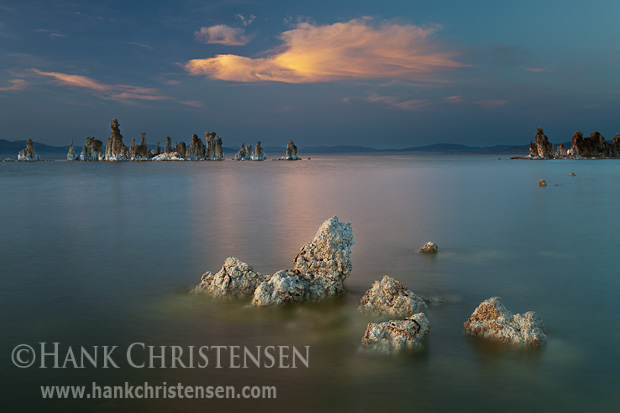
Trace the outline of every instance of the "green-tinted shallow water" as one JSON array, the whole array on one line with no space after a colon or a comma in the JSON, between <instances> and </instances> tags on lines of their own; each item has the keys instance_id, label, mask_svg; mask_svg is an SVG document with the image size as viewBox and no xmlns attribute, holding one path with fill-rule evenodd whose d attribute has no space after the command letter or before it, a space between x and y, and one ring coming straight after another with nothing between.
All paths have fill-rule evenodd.
<instances>
[{"instance_id":1,"label":"green-tinted shallow water","mask_svg":"<svg viewBox=\"0 0 620 413\"><path fill-rule=\"evenodd\" d=\"M497 410L612 411L618 406L620 280L617 255L620 248L620 162L616 160L584 161L501 161L492 156L321 156L299 162L75 163L0 163L1 328L2 400L6 411L124 410L179 411L252 408L256 411L374 410L411 411ZM289 267L299 247L311 239L322 221L334 215L352 223L356 245L352 249L353 269L345 296L327 303L299 305L279 310L257 310L187 294L205 270L217 271L227 256L237 256L265 275ZM120 369L19 369L11 363L11 351L21 343L37 346L39 342L59 342L65 347L119 346L120 355L134 341L156 346L310 346L310 368L286 369L181 369L135 369L123 364ZM447 301L427 312L432 328L423 351L391 357L361 354L357 351L368 320L356 314L356 303L367 288L387 273L419 293ZM276 385L276 400L42 400L41 385L88 384L113 385L148 383L152 385ZM550 343L539 350L516 350L471 339L463 334L462 324L481 301L497 294L512 312L536 311L545 321ZM416 254L412 251L431 239L441 247L436 258ZM550 186L539 189L537 180L545 178Z\"/></svg>"}]
</instances>

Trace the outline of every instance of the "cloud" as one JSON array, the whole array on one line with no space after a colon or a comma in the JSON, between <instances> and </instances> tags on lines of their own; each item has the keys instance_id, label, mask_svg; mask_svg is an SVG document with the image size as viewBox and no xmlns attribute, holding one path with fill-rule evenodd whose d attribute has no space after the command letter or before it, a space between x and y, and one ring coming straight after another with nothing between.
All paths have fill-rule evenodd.
<instances>
[{"instance_id":1,"label":"cloud","mask_svg":"<svg viewBox=\"0 0 620 413\"><path fill-rule=\"evenodd\" d=\"M88 77L79 75L73 75L56 72L45 72L32 67L31 72L41 76L52 77L59 85L86 89L98 97L105 100L114 100L126 103L130 103L135 100L150 101L171 100L181 104L196 107L200 107L201 103L193 101L184 101L171 97L159 94L156 89L127 85L110 85L102 83Z\"/></svg>"},{"instance_id":2,"label":"cloud","mask_svg":"<svg viewBox=\"0 0 620 413\"><path fill-rule=\"evenodd\" d=\"M443 100L448 102L455 103L461 103L463 102L463 98L462 95L456 95L452 96L444 97Z\"/></svg>"},{"instance_id":3,"label":"cloud","mask_svg":"<svg viewBox=\"0 0 620 413\"><path fill-rule=\"evenodd\" d=\"M246 27L250 25L255 21L256 17L255 15L251 14L248 16L243 15L245 14L236 14L235 17L236 17L240 20L244 27L245 25Z\"/></svg>"},{"instance_id":4,"label":"cloud","mask_svg":"<svg viewBox=\"0 0 620 413\"><path fill-rule=\"evenodd\" d=\"M474 102L482 106L490 109L495 108L501 107L505 105L510 102L508 100L494 99L490 99L486 100L481 100Z\"/></svg>"},{"instance_id":5,"label":"cloud","mask_svg":"<svg viewBox=\"0 0 620 413\"><path fill-rule=\"evenodd\" d=\"M132 45L147 49L152 50L154 48L148 45L143 43L133 42L127 42L128 45Z\"/></svg>"},{"instance_id":6,"label":"cloud","mask_svg":"<svg viewBox=\"0 0 620 413\"><path fill-rule=\"evenodd\" d=\"M408 111L418 110L423 107L429 105L429 101L421 99L409 99L407 100L397 96L386 96L380 95L374 92L366 92L368 95L359 99L367 102L383 104L386 108L397 109ZM352 98L347 97L343 99L343 102L349 102Z\"/></svg>"},{"instance_id":7,"label":"cloud","mask_svg":"<svg viewBox=\"0 0 620 413\"><path fill-rule=\"evenodd\" d=\"M527 68L524 70L532 72L540 72L547 71L547 69L545 68Z\"/></svg>"},{"instance_id":8,"label":"cloud","mask_svg":"<svg viewBox=\"0 0 620 413\"><path fill-rule=\"evenodd\" d=\"M203 27L194 33L196 39L208 44L221 44L231 46L240 46L248 44L253 37L244 34L244 29L240 28L234 28L224 24L207 27Z\"/></svg>"},{"instance_id":9,"label":"cloud","mask_svg":"<svg viewBox=\"0 0 620 413\"><path fill-rule=\"evenodd\" d=\"M39 33L46 33L51 38L58 38L67 37L63 34L59 32L61 31L57 30L41 29L36 29L38 30L34 30L34 32Z\"/></svg>"},{"instance_id":10,"label":"cloud","mask_svg":"<svg viewBox=\"0 0 620 413\"><path fill-rule=\"evenodd\" d=\"M8 82L11 84L10 86L0 87L0 92L5 91L15 91L20 90L25 88L28 84L25 80L21 79L13 79Z\"/></svg>"},{"instance_id":11,"label":"cloud","mask_svg":"<svg viewBox=\"0 0 620 413\"><path fill-rule=\"evenodd\" d=\"M189 60L184 67L190 75L204 75L209 78L229 81L248 82L274 81L292 83L330 82L346 79L399 79L413 81L433 81L439 72L467 66L454 60L458 53L441 50L441 46L430 38L440 27L436 25L424 28L413 25L388 22L373 27L370 18L366 17L322 26L306 22L299 22L294 29L283 32L280 37L283 43L266 57L253 58L230 54L217 55L211 58Z\"/></svg>"}]
</instances>

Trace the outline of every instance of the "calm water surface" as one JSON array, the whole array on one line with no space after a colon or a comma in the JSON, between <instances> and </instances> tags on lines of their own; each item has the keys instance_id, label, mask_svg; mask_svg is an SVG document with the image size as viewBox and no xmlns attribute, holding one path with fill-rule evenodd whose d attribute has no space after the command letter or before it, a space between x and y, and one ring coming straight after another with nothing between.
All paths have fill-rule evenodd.
<instances>
[{"instance_id":1,"label":"calm water surface","mask_svg":"<svg viewBox=\"0 0 620 413\"><path fill-rule=\"evenodd\" d=\"M616 160L582 161L517 161L488 156L353 155L340 157L318 156L299 162L55 163L0 163L0 243L1 399L7 411L125 410L180 411L251 407L257 411L413 410L438 411L502 410L613 411L619 405L620 285L618 254L620 247L620 162ZM347 295L327 303L299 305L277 310L244 308L245 303L225 303L187 293L205 270L218 271L227 256L237 256L265 275L289 267L300 246L312 239L320 223L334 215L352 223L356 245L352 248L353 271L346 283ZM310 368L286 369L134 369L125 365L118 369L18 369L9 360L14 346L24 343L36 346L40 342L60 342L62 347L117 345L122 353L133 341L158 346L277 345L311 346ZM418 293L446 300L427 312L432 327L425 348L418 353L387 357L357 353L368 319L356 314L356 305L365 290L387 273ZM101 385L181 383L185 385L277 385L277 400L41 400L39 385L89 384L94 381ZM481 300L498 295L512 312L537 311L545 321L550 343L540 350L517 350L473 340L463 334L462 325ZM441 247L436 258L415 254L413 250L431 239ZM539 189L537 180L545 178L550 186Z\"/></svg>"}]
</instances>

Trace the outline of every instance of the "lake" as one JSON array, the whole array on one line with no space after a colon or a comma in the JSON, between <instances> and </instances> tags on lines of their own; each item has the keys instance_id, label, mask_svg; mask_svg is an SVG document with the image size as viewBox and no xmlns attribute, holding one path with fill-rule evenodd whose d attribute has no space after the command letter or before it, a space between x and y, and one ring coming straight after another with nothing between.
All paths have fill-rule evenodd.
<instances>
[{"instance_id":1,"label":"lake","mask_svg":"<svg viewBox=\"0 0 620 413\"><path fill-rule=\"evenodd\" d=\"M398 155L321 155L295 162L150 162L98 163L72 162L0 163L1 326L2 400L6 411L120 410L193 411L252 408L256 411L413 411L497 410L612 411L619 405L620 287L618 252L620 248L620 160L574 160L524 161L489 155ZM334 215L352 224L355 244L352 248L353 271L345 283L347 294L327 302L299 304L281 309L249 309L246 302L224 302L188 293L206 270L216 272L230 255L252 264L255 270L267 275L290 267L299 248L313 237L322 221ZM153 346L311 346L308 368L134 368L122 363L119 368L64 368L16 367L10 358L17 345L26 344L38 349L40 342L68 347L118 346L121 355L133 342ZM387 273L417 293L443 301L428 311L431 330L421 351L390 356L359 353L360 340L370 319L355 312L363 292ZM211 386L277 386L277 399L41 399L40 385L89 385L93 381L102 386L132 384ZM516 349L465 336L462 325L481 301L497 295L512 313L536 311L545 321L549 343L540 349ZM436 257L413 252L429 240L440 245ZM548 187L537 187L538 179L546 179Z\"/></svg>"}]
</instances>

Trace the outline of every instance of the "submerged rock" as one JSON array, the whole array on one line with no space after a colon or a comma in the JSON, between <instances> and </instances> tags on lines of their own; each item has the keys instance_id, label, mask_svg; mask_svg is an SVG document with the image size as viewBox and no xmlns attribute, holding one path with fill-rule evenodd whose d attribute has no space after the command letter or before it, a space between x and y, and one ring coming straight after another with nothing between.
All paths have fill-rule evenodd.
<instances>
[{"instance_id":1,"label":"submerged rock","mask_svg":"<svg viewBox=\"0 0 620 413\"><path fill-rule=\"evenodd\" d=\"M26 148L18 153L18 160L21 161L39 161L41 158L37 155L35 150L33 141L29 138L26 142Z\"/></svg>"},{"instance_id":2,"label":"submerged rock","mask_svg":"<svg viewBox=\"0 0 620 413\"><path fill-rule=\"evenodd\" d=\"M575 173L571 171L569 175L570 176L576 176L576 174Z\"/></svg>"},{"instance_id":3,"label":"submerged rock","mask_svg":"<svg viewBox=\"0 0 620 413\"><path fill-rule=\"evenodd\" d=\"M281 159L285 160L297 160L299 159L297 155L297 147L293 142L292 140L288 142L286 150L286 154L284 158Z\"/></svg>"},{"instance_id":4,"label":"submerged rock","mask_svg":"<svg viewBox=\"0 0 620 413\"><path fill-rule=\"evenodd\" d=\"M252 300L252 304L259 307L272 306L280 306L292 302L305 300L308 295L310 284L306 279L295 274L288 273L284 270L280 270L273 275L268 281L261 283L255 291Z\"/></svg>"},{"instance_id":5,"label":"submerged rock","mask_svg":"<svg viewBox=\"0 0 620 413\"><path fill-rule=\"evenodd\" d=\"M417 313L403 320L393 320L380 323L369 323L361 341L362 349L387 353L392 353L404 350L417 348L421 347L423 338L427 335L430 330L430 325L424 313Z\"/></svg>"},{"instance_id":6,"label":"submerged rock","mask_svg":"<svg viewBox=\"0 0 620 413\"><path fill-rule=\"evenodd\" d=\"M105 156L105 160L110 161L123 161L129 159L128 154L128 149L126 145L122 142L123 137L120 132L119 124L117 119L112 119L111 124L111 134L108 140L106 147Z\"/></svg>"},{"instance_id":7,"label":"submerged rock","mask_svg":"<svg viewBox=\"0 0 620 413\"><path fill-rule=\"evenodd\" d=\"M541 187L547 186L546 180L542 179L538 181L538 186Z\"/></svg>"},{"instance_id":8,"label":"submerged rock","mask_svg":"<svg viewBox=\"0 0 620 413\"><path fill-rule=\"evenodd\" d=\"M263 161L266 157L266 156L259 140L254 148L253 155L252 153L251 159L257 161Z\"/></svg>"},{"instance_id":9,"label":"submerged rock","mask_svg":"<svg viewBox=\"0 0 620 413\"><path fill-rule=\"evenodd\" d=\"M78 159L78 156L75 151L73 144L73 139L71 139L71 140L68 153L67 154L67 161L74 161Z\"/></svg>"},{"instance_id":10,"label":"submerged rock","mask_svg":"<svg viewBox=\"0 0 620 413\"><path fill-rule=\"evenodd\" d=\"M513 314L505 308L501 301L500 297L493 297L482 302L474 311L468 320L464 323L464 327L467 334L480 337L494 341L519 345L527 345L538 346L547 342L546 331L542 319L534 312L527 312L523 315L519 314Z\"/></svg>"},{"instance_id":11,"label":"submerged rock","mask_svg":"<svg viewBox=\"0 0 620 413\"><path fill-rule=\"evenodd\" d=\"M254 271L252 266L234 257L229 257L225 261L220 271L215 274L208 272L202 275L200 284L191 291L197 293L205 293L215 297L224 298L248 298L253 296L255 291L258 286L269 278Z\"/></svg>"},{"instance_id":12,"label":"submerged rock","mask_svg":"<svg viewBox=\"0 0 620 413\"><path fill-rule=\"evenodd\" d=\"M421 253L433 254L438 252L438 246L436 243L432 242L427 242L426 244L416 250L416 252Z\"/></svg>"},{"instance_id":13,"label":"submerged rock","mask_svg":"<svg viewBox=\"0 0 620 413\"><path fill-rule=\"evenodd\" d=\"M396 318L407 317L417 313L421 313L427 310L427 306L422 298L410 290L404 285L398 281L386 275L385 275L381 281L375 281L370 289L366 291L359 304L358 311L363 314L367 314L375 316Z\"/></svg>"}]
</instances>

